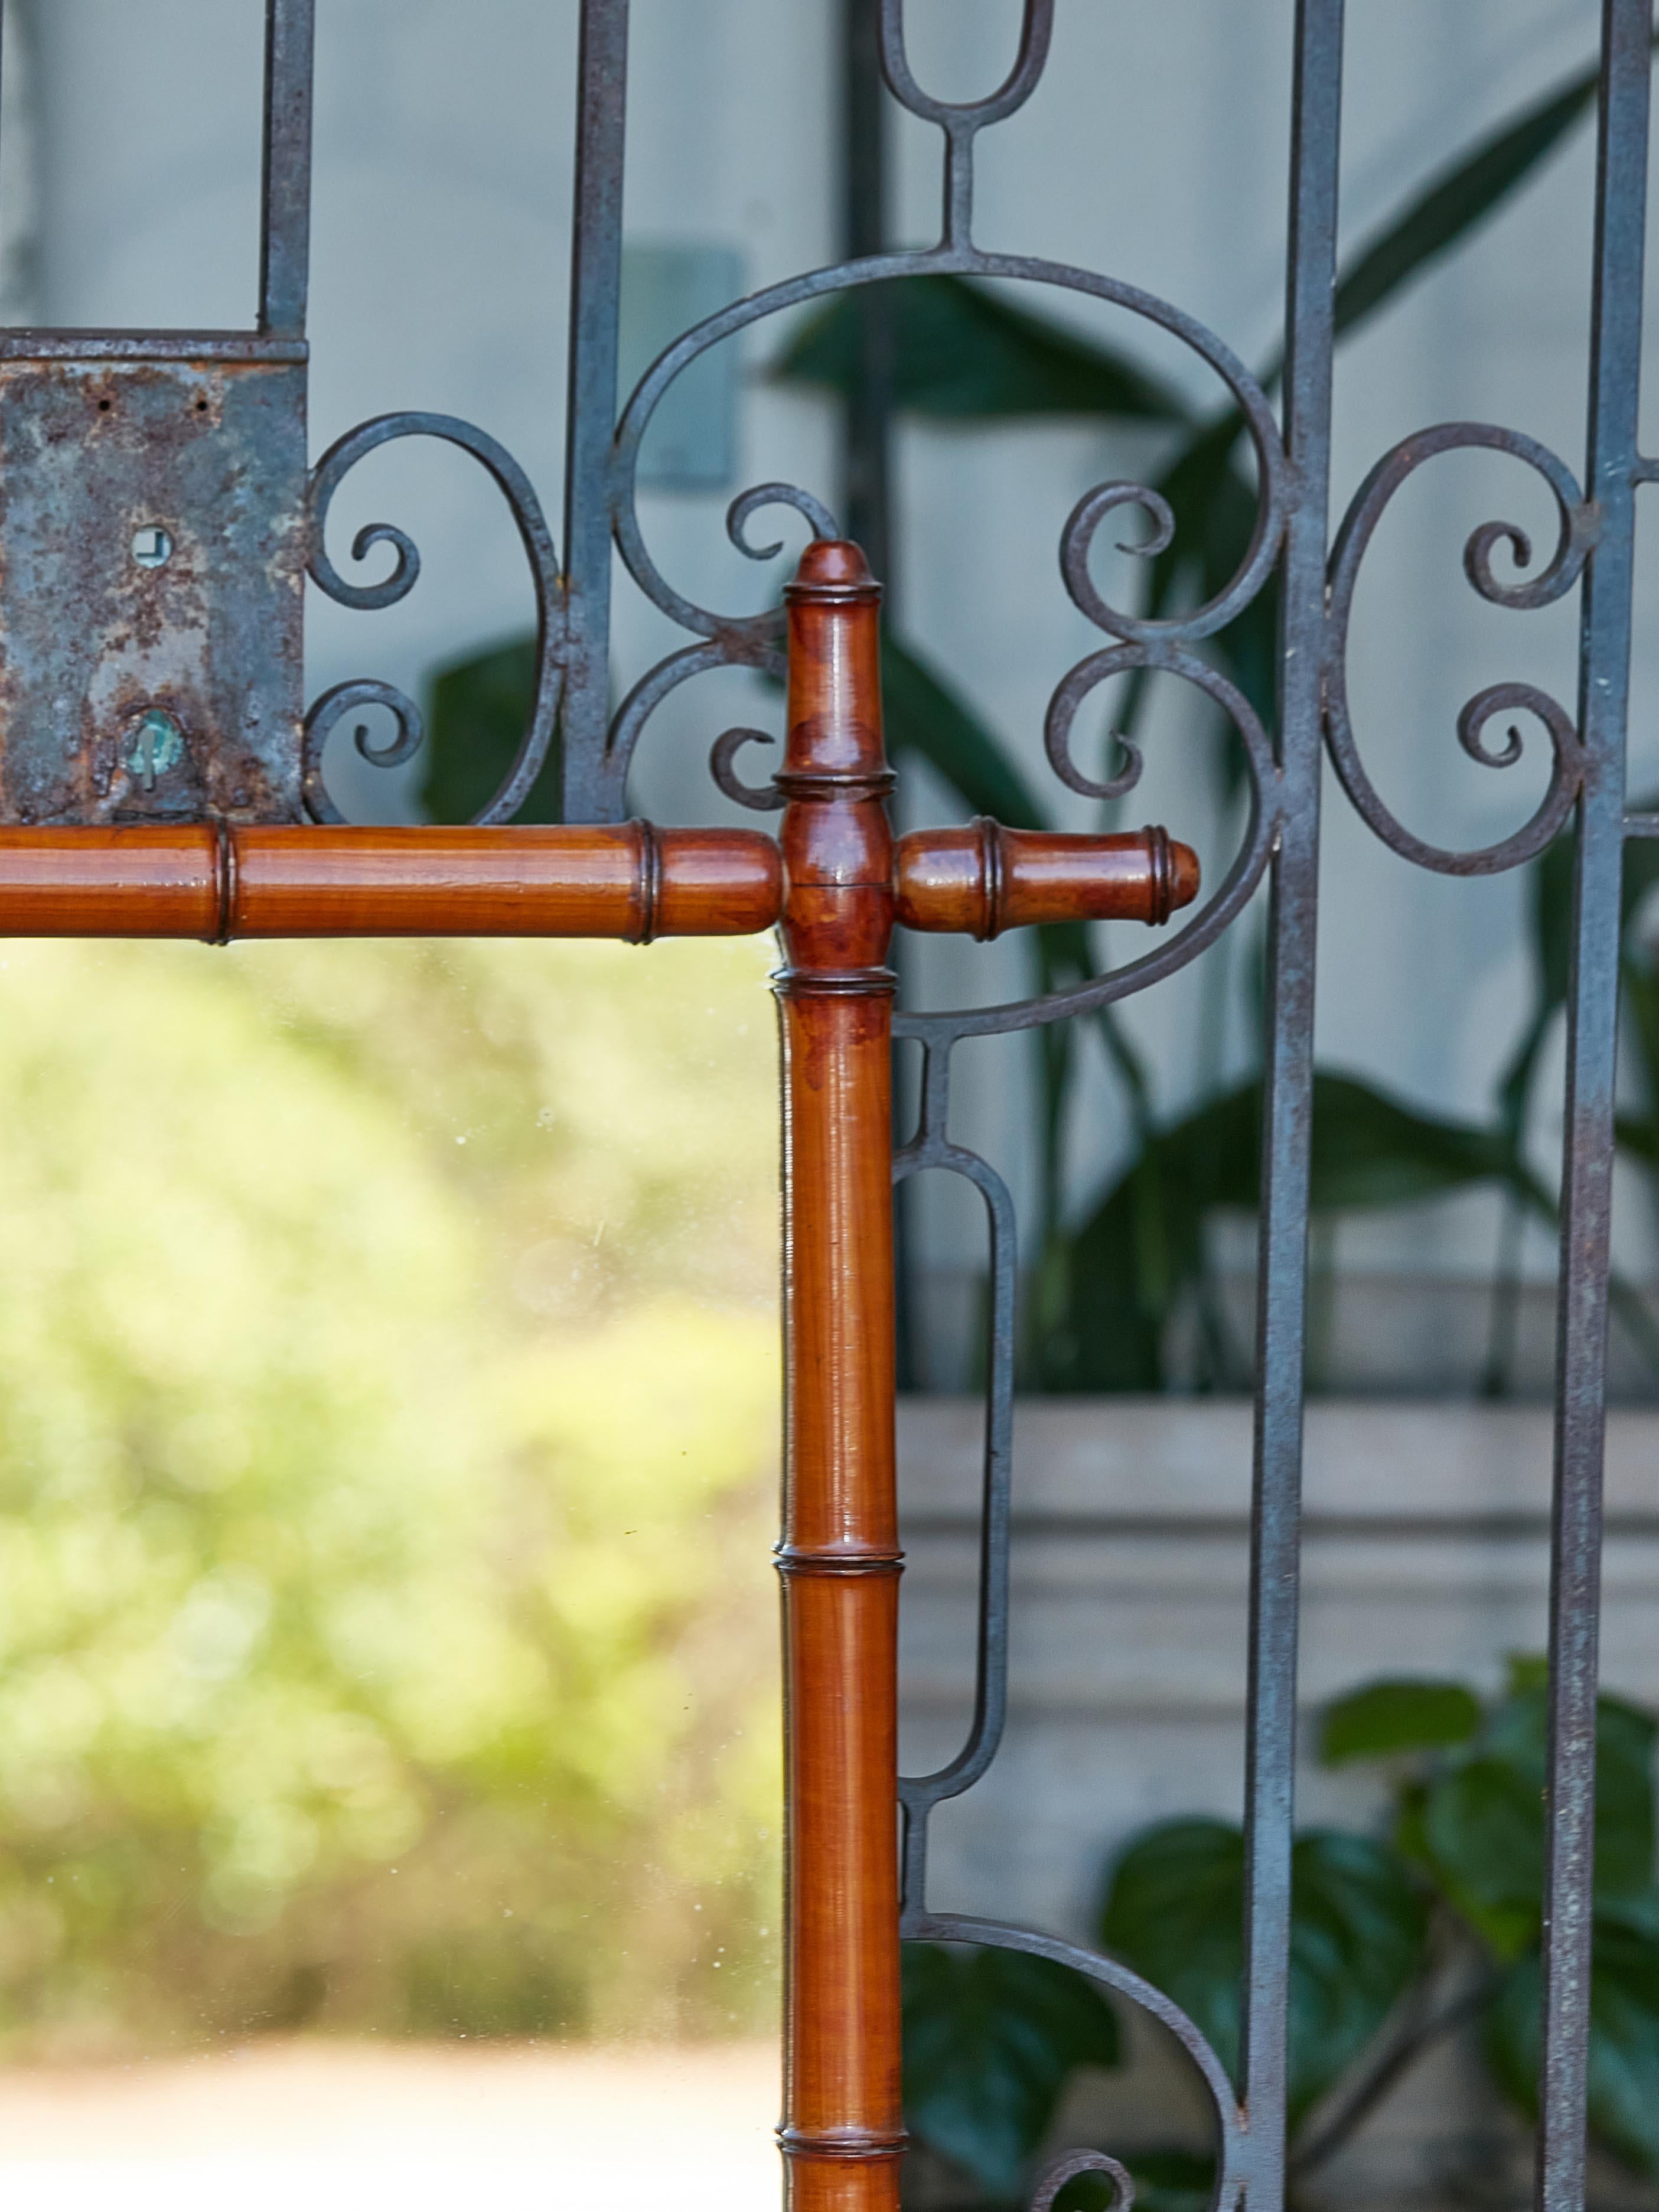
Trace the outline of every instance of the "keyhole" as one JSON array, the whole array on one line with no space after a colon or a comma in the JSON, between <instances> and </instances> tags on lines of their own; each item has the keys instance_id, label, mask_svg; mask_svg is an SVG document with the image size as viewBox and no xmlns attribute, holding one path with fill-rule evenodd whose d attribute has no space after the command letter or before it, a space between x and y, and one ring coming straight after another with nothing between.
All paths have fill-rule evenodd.
<instances>
[{"instance_id":1,"label":"keyhole","mask_svg":"<svg viewBox=\"0 0 1659 2212\"><path fill-rule=\"evenodd\" d=\"M168 532L160 526L145 526L135 533L131 544L131 556L137 564L148 569L156 569L166 564L173 550L173 543Z\"/></svg>"},{"instance_id":2,"label":"keyhole","mask_svg":"<svg viewBox=\"0 0 1659 2212\"><path fill-rule=\"evenodd\" d=\"M144 711L134 723L125 765L139 779L146 791L154 791L158 776L176 764L184 753L183 731L171 714L157 708Z\"/></svg>"}]
</instances>

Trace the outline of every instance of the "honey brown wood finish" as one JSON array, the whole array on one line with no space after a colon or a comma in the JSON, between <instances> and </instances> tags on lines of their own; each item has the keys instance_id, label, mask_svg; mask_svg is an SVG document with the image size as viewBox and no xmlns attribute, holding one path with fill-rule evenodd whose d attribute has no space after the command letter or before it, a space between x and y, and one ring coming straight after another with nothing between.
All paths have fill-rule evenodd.
<instances>
[{"instance_id":1,"label":"honey brown wood finish","mask_svg":"<svg viewBox=\"0 0 1659 2212\"><path fill-rule=\"evenodd\" d=\"M823 542L808 550L788 594L789 697L784 769L785 966L777 979L783 1049L786 1421L782 1573L785 1657L787 1832L785 2113L780 2134L793 2212L895 2212L902 2149L896 1790L898 1550L894 1462L894 1340L890 1073L893 975L885 964L894 909L892 843L884 803L891 782L882 745L878 661L878 591L855 547Z\"/></svg>"},{"instance_id":2,"label":"honey brown wood finish","mask_svg":"<svg viewBox=\"0 0 1659 2212\"><path fill-rule=\"evenodd\" d=\"M753 934L777 921L782 893L779 850L765 835L744 830L661 830L635 821L614 827L494 830L179 827L0 830L0 934L230 939L433 935L619 938L639 943L658 936Z\"/></svg>"},{"instance_id":3,"label":"honey brown wood finish","mask_svg":"<svg viewBox=\"0 0 1659 2212\"><path fill-rule=\"evenodd\" d=\"M920 931L965 933L982 940L995 938L1006 928L1082 920L1131 919L1159 926L1195 897L1200 879L1197 854L1157 826L1131 833L1095 836L1017 830L981 817L968 828L914 831L897 842L896 917L905 927Z\"/></svg>"}]
</instances>

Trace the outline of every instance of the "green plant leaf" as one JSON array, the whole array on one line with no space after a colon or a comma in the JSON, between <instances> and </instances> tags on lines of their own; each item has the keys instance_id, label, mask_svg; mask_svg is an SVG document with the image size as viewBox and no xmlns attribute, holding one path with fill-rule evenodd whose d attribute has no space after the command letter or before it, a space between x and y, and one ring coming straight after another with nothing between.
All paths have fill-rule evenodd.
<instances>
[{"instance_id":1,"label":"green plant leaf","mask_svg":"<svg viewBox=\"0 0 1659 2212\"><path fill-rule=\"evenodd\" d=\"M1598 73L1592 68L1572 78L1466 152L1436 176L1404 210L1364 247L1338 278L1334 319L1339 337L1351 331L1462 239L1517 188L1595 104Z\"/></svg>"},{"instance_id":2,"label":"green plant leaf","mask_svg":"<svg viewBox=\"0 0 1659 2212\"><path fill-rule=\"evenodd\" d=\"M1209 2212L1214 2198L1215 2160L1212 2154L1176 2147L1125 2149L1120 2145L1117 2153L1128 2170L1134 2186L1134 2212ZM1112 2212L1115 2188L1108 2175L1085 2172L1069 2184L1058 2200L1054 2212Z\"/></svg>"},{"instance_id":3,"label":"green plant leaf","mask_svg":"<svg viewBox=\"0 0 1659 2212\"><path fill-rule=\"evenodd\" d=\"M911 1942L903 1949L903 2065L906 2123L915 2137L966 2170L993 2198L1012 2197L1047 2130L1066 2081L1078 2065L1114 2066L1119 2057L1116 2017L1096 1986L1069 1968L1020 1953Z\"/></svg>"},{"instance_id":4,"label":"green plant leaf","mask_svg":"<svg viewBox=\"0 0 1659 2212\"><path fill-rule=\"evenodd\" d=\"M1422 1967L1428 1899L1401 1858L1385 1842L1334 1832L1309 1831L1293 1846L1289 2031L1291 2120L1306 2112L1360 2054ZM1236 2081L1239 2062L1244 1867L1242 1831L1228 1822L1194 1819L1159 1824L1134 1840L1115 1865L1102 1911L1099 1933L1106 1947L1181 2004L1206 2036Z\"/></svg>"},{"instance_id":5,"label":"green plant leaf","mask_svg":"<svg viewBox=\"0 0 1659 2212\"><path fill-rule=\"evenodd\" d=\"M771 372L776 379L851 396L860 386L865 351L860 315L872 307L888 318L882 346L891 360L892 400L899 409L936 418L981 420L1038 416L1091 416L1175 422L1190 422L1192 412L1178 391L1119 351L1013 306L980 284L949 275L900 278L866 291L864 300L842 293L799 325Z\"/></svg>"},{"instance_id":6,"label":"green plant leaf","mask_svg":"<svg viewBox=\"0 0 1659 2212\"><path fill-rule=\"evenodd\" d=\"M1483 1181L1514 1182L1517 1164L1501 1133L1488 1126L1466 1123L1419 1112L1358 1080L1328 1074L1315 1078L1312 1202L1317 1211L1383 1209L1449 1193Z\"/></svg>"},{"instance_id":7,"label":"green plant leaf","mask_svg":"<svg viewBox=\"0 0 1659 2212\"><path fill-rule=\"evenodd\" d=\"M1572 902L1576 842L1571 830L1557 839L1534 865L1531 885L1532 943L1536 975L1536 998L1525 1034L1503 1082L1511 1115L1517 1121L1523 1111L1531 1077L1554 1017L1566 1004L1570 970ZM1621 880L1621 930L1627 935L1638 910L1659 881L1659 840L1631 839L1626 842ZM1637 1033L1651 1090L1659 1099L1659 1032L1650 1032L1639 1016L1646 1008L1632 1008L1638 1013ZM1640 992L1649 968L1627 948L1622 979L1628 1006ZM1659 793L1632 800L1632 811L1649 812L1659 808Z\"/></svg>"},{"instance_id":8,"label":"green plant leaf","mask_svg":"<svg viewBox=\"0 0 1659 2212\"><path fill-rule=\"evenodd\" d=\"M1397 1837L1403 1850L1421 1863L1455 1907L1502 1960L1516 1959L1537 1936L1543 1871L1543 1817L1540 1783L1504 1759L1475 1757L1430 1784L1408 1810Z\"/></svg>"},{"instance_id":9,"label":"green plant leaf","mask_svg":"<svg viewBox=\"0 0 1659 2212\"><path fill-rule=\"evenodd\" d=\"M1538 1937L1543 1884L1547 1716L1541 1659L1515 1662L1510 1693L1490 1711L1475 1741L1407 1794L1396 1839L1501 1960L1520 1959ZM1623 1700L1605 1696L1597 1702L1595 1892L1599 1905L1646 1893L1654 1876L1654 1763L1656 1724L1651 1716Z\"/></svg>"},{"instance_id":10,"label":"green plant leaf","mask_svg":"<svg viewBox=\"0 0 1659 2212\"><path fill-rule=\"evenodd\" d=\"M1659 1893L1651 1893L1631 1909L1598 1911L1594 1926L1589 2063L1589 2110L1591 2134L1602 2146L1650 2178L1659 2178ZM1522 2110L1535 2117L1540 2051L1541 1968L1535 1948L1516 1962L1504 1979L1488 2017L1487 2050L1499 2084Z\"/></svg>"},{"instance_id":11,"label":"green plant leaf","mask_svg":"<svg viewBox=\"0 0 1659 2212\"><path fill-rule=\"evenodd\" d=\"M1218 1208L1254 1211L1259 1204L1261 1089L1256 1079L1205 1103L1183 1119L1156 1133L1079 1230L1066 1256L1068 1291L1065 1316L1038 1348L1037 1366L1048 1389L1058 1390L1155 1390L1164 1387L1162 1336L1174 1308L1203 1267L1205 1218ZM1550 1211L1501 1129L1424 1115L1355 1079L1321 1071L1314 1080L1311 1202L1316 1212L1386 1208L1433 1198L1484 1182L1508 1182L1534 1206Z\"/></svg>"},{"instance_id":12,"label":"green plant leaf","mask_svg":"<svg viewBox=\"0 0 1659 2212\"><path fill-rule=\"evenodd\" d=\"M1597 1700L1596 1807L1596 1895L1602 1903L1645 1893L1655 1875L1654 1761L1659 1724L1651 1713L1615 1695L1603 1693ZM1510 1661L1510 1693L1488 1717L1482 1742L1494 1755L1508 1761L1542 1793L1547 1758L1547 1662L1543 1655L1518 1654Z\"/></svg>"},{"instance_id":13,"label":"green plant leaf","mask_svg":"<svg viewBox=\"0 0 1659 2212\"><path fill-rule=\"evenodd\" d=\"M975 812L988 814L1011 828L1046 829L1052 825L1010 754L947 682L930 667L915 647L889 635L883 642L883 702L889 749L895 757L911 750L927 761Z\"/></svg>"},{"instance_id":14,"label":"green plant leaf","mask_svg":"<svg viewBox=\"0 0 1659 2212\"><path fill-rule=\"evenodd\" d=\"M507 775L533 712L538 648L534 635L517 638L449 664L428 685L425 708L428 734L420 796L427 820L441 823L465 823L483 808ZM561 747L556 740L517 819L524 823L552 823L560 820Z\"/></svg>"},{"instance_id":15,"label":"green plant leaf","mask_svg":"<svg viewBox=\"0 0 1659 2212\"><path fill-rule=\"evenodd\" d=\"M1617 1144L1646 1165L1659 1167L1659 1115L1619 1115L1616 1118L1615 1131Z\"/></svg>"},{"instance_id":16,"label":"green plant leaf","mask_svg":"<svg viewBox=\"0 0 1659 2212\"><path fill-rule=\"evenodd\" d=\"M1466 1685L1452 1681L1402 1679L1375 1681L1338 1699L1327 1708L1322 1726L1321 1756L1327 1765L1464 1744L1480 1730L1482 1716L1480 1701Z\"/></svg>"},{"instance_id":17,"label":"green plant leaf","mask_svg":"<svg viewBox=\"0 0 1659 2212\"><path fill-rule=\"evenodd\" d=\"M1182 2148L1157 2147L1130 2153L1125 2159L1135 2185L1135 2212L1208 2212L1214 2197L1215 2164L1213 2155ZM1107 2201L1107 2191L1101 2187L1097 2193L1103 2206Z\"/></svg>"},{"instance_id":18,"label":"green plant leaf","mask_svg":"<svg viewBox=\"0 0 1659 2212\"><path fill-rule=\"evenodd\" d=\"M1429 1901L1405 1863L1386 1843L1360 1835L1314 1831L1299 1837L1293 1850L1291 2012L1291 2109L1293 2122L1309 2109L1356 2059L1422 1969Z\"/></svg>"},{"instance_id":19,"label":"green plant leaf","mask_svg":"<svg viewBox=\"0 0 1659 2212\"><path fill-rule=\"evenodd\" d=\"M1240 2043L1243 1859L1242 1832L1232 1823L1193 1817L1160 1823L1138 1833L1118 1859L1109 1878L1097 1929L1102 1945L1181 2005L1209 2040L1231 2076L1237 2080Z\"/></svg>"}]
</instances>

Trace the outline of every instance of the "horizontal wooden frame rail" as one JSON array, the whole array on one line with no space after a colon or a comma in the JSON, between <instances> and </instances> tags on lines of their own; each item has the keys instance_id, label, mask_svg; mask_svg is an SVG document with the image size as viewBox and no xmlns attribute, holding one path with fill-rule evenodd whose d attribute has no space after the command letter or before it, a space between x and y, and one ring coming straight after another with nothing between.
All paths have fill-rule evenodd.
<instances>
[{"instance_id":1,"label":"horizontal wooden frame rail","mask_svg":"<svg viewBox=\"0 0 1659 2212\"><path fill-rule=\"evenodd\" d=\"M246 828L228 823L52 830L0 828L0 936L161 938L221 943L256 939L419 935L609 938L641 944L659 937L749 935L775 926L785 911L786 872L779 847L763 832L659 827L637 819L623 824L572 828ZM1197 858L1160 829L1097 838L1008 832L988 821L972 830L915 833L896 842L890 884L897 919L911 928L991 936L1020 924L1114 916L1157 923L1196 895Z\"/></svg>"}]
</instances>

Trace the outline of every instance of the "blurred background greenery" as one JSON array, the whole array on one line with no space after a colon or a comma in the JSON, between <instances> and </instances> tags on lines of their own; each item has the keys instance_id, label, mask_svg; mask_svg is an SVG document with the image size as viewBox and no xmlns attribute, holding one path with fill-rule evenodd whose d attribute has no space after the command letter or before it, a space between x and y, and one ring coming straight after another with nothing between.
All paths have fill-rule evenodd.
<instances>
[{"instance_id":1,"label":"blurred background greenery","mask_svg":"<svg viewBox=\"0 0 1659 2212\"><path fill-rule=\"evenodd\" d=\"M738 2032L771 2023L778 1784L770 1542L776 1435L775 1046L760 944L350 945L240 948L11 944L0 968L0 2047L14 2057L117 2055L301 2025L422 2033Z\"/></svg>"}]
</instances>

